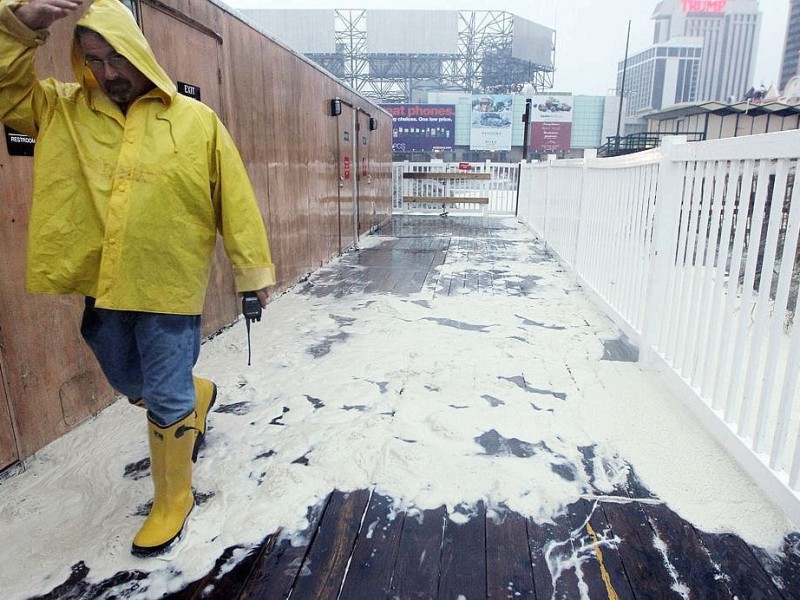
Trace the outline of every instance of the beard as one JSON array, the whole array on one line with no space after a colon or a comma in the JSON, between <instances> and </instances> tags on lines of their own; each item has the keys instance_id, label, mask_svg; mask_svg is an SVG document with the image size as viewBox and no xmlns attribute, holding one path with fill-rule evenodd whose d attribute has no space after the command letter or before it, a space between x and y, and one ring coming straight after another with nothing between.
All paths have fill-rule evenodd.
<instances>
[{"instance_id":1,"label":"beard","mask_svg":"<svg viewBox=\"0 0 800 600\"><path fill-rule=\"evenodd\" d=\"M133 87L130 81L121 78L108 81L105 82L105 92L114 102L127 102L131 100L130 98Z\"/></svg>"}]
</instances>

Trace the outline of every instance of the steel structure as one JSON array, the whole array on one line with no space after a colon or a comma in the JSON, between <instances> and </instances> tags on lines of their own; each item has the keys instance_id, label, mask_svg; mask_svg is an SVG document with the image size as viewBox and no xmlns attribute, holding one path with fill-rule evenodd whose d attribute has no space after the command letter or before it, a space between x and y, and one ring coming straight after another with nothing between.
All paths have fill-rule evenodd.
<instances>
[{"instance_id":1,"label":"steel structure","mask_svg":"<svg viewBox=\"0 0 800 600\"><path fill-rule=\"evenodd\" d=\"M367 97L384 102L411 102L414 89L441 90L458 90L473 93L518 93L524 84L531 84L537 93L553 87L553 60L548 66L513 57L514 14L503 11L459 11L458 50L457 54L368 54L367 49L367 9L336 9L335 14L335 36L336 52L332 54L308 54L307 56Z\"/></svg>"}]
</instances>

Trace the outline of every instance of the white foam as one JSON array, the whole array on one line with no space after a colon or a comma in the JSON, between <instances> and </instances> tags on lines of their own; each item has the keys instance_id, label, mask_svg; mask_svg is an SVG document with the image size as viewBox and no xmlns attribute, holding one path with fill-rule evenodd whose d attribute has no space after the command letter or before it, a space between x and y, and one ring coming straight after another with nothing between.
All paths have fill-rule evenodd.
<instances>
[{"instance_id":1,"label":"white foam","mask_svg":"<svg viewBox=\"0 0 800 600\"><path fill-rule=\"evenodd\" d=\"M542 522L551 520L579 498L608 493L627 478L631 466L647 488L701 530L734 532L753 544L775 549L791 526L762 493L686 413L656 378L636 364L602 361L604 339L618 338L618 331L570 282L555 262L531 262L530 234L520 227L502 233L507 259L452 256L441 272L452 274L463 268L493 271L494 285L466 298L440 296L429 288L412 297L350 295L339 298L288 293L274 300L252 330L253 366L248 367L244 324L240 322L204 345L196 372L212 377L219 384L219 406L243 403L245 414L212 413L206 447L193 472L196 490L212 496L194 510L186 535L169 558L142 560L129 555L130 542L143 518L131 513L152 498L150 477L134 480L121 477L126 465L147 457L144 412L120 401L27 460L26 471L0 485L0 588L9 599L47 592L68 578L71 566L81 560L90 568L89 579L98 582L122 570L150 571L139 597L157 597L207 573L226 547L253 545L281 527L285 537L301 540L309 509L332 491L370 488L395 500L394 510L424 510L446 505L455 519L465 520L481 499L490 513L502 505ZM475 439L492 429L507 440L525 442L536 451L531 456L489 455ZM531 276L539 276L533 297L509 294L500 288ZM308 349L331 336L330 352L314 358ZM595 445L590 471L583 470L580 448ZM456 322L484 328L458 329Z\"/></svg>"}]
</instances>

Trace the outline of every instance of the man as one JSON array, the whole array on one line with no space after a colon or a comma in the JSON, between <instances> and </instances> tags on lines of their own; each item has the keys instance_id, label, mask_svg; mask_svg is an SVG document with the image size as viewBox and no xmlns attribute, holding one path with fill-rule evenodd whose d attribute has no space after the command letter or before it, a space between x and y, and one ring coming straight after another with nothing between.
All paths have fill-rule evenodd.
<instances>
[{"instance_id":1,"label":"man","mask_svg":"<svg viewBox=\"0 0 800 600\"><path fill-rule=\"evenodd\" d=\"M151 466L155 495L151 512L133 541L132 552L140 557L161 554L178 539L195 502L191 489L192 462L205 435L207 415L217 394L212 381L191 376L200 347L200 321L217 231L221 231L238 292L256 291L262 306L266 306L267 288L276 282L261 214L240 157L227 131L211 108L176 93L176 87L158 63L130 12L117 0L95 0L76 27L71 57L77 84L35 78L34 50L46 41L50 25L86 7L88 0L0 0L0 121L37 139L34 162L34 187L29 232L26 286L29 292L84 295L86 304L81 331L113 387L147 410Z\"/></svg>"}]
</instances>

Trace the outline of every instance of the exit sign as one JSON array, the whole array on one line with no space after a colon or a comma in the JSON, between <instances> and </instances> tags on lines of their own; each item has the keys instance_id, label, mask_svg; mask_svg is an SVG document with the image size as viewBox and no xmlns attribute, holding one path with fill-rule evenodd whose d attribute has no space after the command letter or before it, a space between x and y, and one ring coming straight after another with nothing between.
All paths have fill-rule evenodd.
<instances>
[{"instance_id":1,"label":"exit sign","mask_svg":"<svg viewBox=\"0 0 800 600\"><path fill-rule=\"evenodd\" d=\"M683 11L697 13L697 12L706 13L722 13L724 10L728 0L682 0Z\"/></svg>"}]
</instances>

